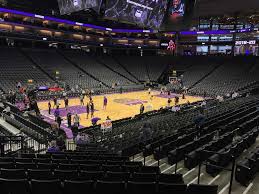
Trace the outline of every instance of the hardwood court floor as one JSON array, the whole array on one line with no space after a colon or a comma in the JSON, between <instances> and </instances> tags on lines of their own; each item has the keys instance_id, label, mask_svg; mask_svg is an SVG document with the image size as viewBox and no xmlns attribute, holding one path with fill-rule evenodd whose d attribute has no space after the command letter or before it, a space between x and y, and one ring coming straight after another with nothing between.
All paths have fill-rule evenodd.
<instances>
[{"instance_id":1,"label":"hardwood court floor","mask_svg":"<svg viewBox=\"0 0 259 194\"><path fill-rule=\"evenodd\" d=\"M152 110L157 110L163 107L167 106L167 102L168 98L167 94L161 96L159 91L152 91L150 96L147 91L139 91L137 92L133 92L118 94L119 93L105 95L108 100L108 104L106 110L103 110L103 101L104 95L93 96L93 100L96 110L93 116L101 118L101 121L97 122L99 123L103 122L108 115L112 120L116 120L128 117L132 117L137 114L139 114L140 104L143 103L145 107L145 113L150 105ZM85 127L91 126L91 121L90 117L86 119L85 107L80 106L80 102L79 98L70 98L69 101L69 110L72 114L75 113L79 113L81 119L80 124ZM186 99L182 99L180 95L179 104L183 104L188 102L194 102L199 101L203 99L202 97L190 96L186 96ZM48 101L37 102L42 114L46 115L48 108ZM60 110L61 108L65 114L66 112L64 109L64 102L61 98L59 101L60 105ZM172 94L171 97L172 101L171 105L174 105L174 98L175 94ZM90 100L85 96L84 102L85 104ZM63 123L66 124L66 118L64 115L63 119ZM154 97L151 101L151 94ZM55 104L51 101L52 107Z\"/></svg>"}]
</instances>

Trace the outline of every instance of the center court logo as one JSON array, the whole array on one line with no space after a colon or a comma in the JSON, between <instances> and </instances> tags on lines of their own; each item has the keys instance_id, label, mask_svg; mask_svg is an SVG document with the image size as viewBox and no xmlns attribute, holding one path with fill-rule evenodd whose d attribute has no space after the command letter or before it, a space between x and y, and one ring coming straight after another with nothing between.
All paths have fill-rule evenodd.
<instances>
[{"instance_id":1,"label":"center court logo","mask_svg":"<svg viewBox=\"0 0 259 194\"><path fill-rule=\"evenodd\" d=\"M119 98L121 99L114 99L113 101L117 103L123 104L131 106L132 105L142 104L143 103L147 103L147 101L138 99L123 98Z\"/></svg>"}]
</instances>

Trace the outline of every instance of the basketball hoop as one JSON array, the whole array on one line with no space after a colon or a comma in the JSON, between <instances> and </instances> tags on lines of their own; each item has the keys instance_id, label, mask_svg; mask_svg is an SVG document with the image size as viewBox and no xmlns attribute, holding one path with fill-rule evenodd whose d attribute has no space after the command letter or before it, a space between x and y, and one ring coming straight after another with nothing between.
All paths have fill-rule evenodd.
<instances>
[{"instance_id":1,"label":"basketball hoop","mask_svg":"<svg viewBox=\"0 0 259 194\"><path fill-rule=\"evenodd\" d=\"M178 82L177 77L169 77L169 84L170 82L173 86L173 84L177 84Z\"/></svg>"}]
</instances>

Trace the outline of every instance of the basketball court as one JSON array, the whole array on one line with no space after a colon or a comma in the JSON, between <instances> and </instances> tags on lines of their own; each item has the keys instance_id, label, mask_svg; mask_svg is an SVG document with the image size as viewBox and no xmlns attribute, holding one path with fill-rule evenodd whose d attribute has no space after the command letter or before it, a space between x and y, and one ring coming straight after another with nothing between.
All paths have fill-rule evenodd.
<instances>
[{"instance_id":1,"label":"basketball court","mask_svg":"<svg viewBox=\"0 0 259 194\"><path fill-rule=\"evenodd\" d=\"M171 105L174 105L174 98L177 94L172 94L169 96L166 94L160 94L160 91L152 91L149 96L148 91L138 91L136 92L123 93L121 94L117 93L113 94L105 95L108 100L108 104L106 110L103 109L103 101L104 95L98 95L92 97L94 102L95 110L94 117L99 117L101 120L97 123L99 124L106 120L108 115L112 120L116 120L129 117L133 117L140 112L140 105L143 103L145 107L145 111L157 110L162 107L166 107L167 105L168 98L171 98L172 102ZM80 102L79 98L70 98L68 110L65 109L64 104L64 100L62 99L59 100L60 106L60 115L63 119L62 124L63 128L67 126L66 116L69 110L74 116L77 113L80 117L81 121L80 122L81 127L87 127L92 125L90 115L87 120L86 110L85 106L80 106ZM42 101L37 103L43 116L48 122L54 121L54 108L49 116L48 112L48 101ZM202 97L190 96L186 95L184 100L179 94L179 104L183 104L189 101L190 103L202 100L204 99ZM84 101L85 105L89 102L89 98L85 96ZM54 104L53 99L51 102L52 109ZM153 96L151 100L151 95Z\"/></svg>"}]
</instances>

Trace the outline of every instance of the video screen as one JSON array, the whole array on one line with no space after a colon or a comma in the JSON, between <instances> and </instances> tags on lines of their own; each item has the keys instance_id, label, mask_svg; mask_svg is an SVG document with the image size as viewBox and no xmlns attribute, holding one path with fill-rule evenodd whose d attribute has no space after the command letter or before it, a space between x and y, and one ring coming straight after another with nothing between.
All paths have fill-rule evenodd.
<instances>
[{"instance_id":1,"label":"video screen","mask_svg":"<svg viewBox=\"0 0 259 194\"><path fill-rule=\"evenodd\" d=\"M155 29L159 29L163 20L167 7L167 0L108 0L107 3L106 7L105 16L107 18L116 19L120 21L125 22L134 23L141 26Z\"/></svg>"},{"instance_id":2,"label":"video screen","mask_svg":"<svg viewBox=\"0 0 259 194\"><path fill-rule=\"evenodd\" d=\"M172 39L168 40L161 40L160 43L160 48L163 49L167 50L174 51L176 47L176 44L174 40Z\"/></svg>"},{"instance_id":3,"label":"video screen","mask_svg":"<svg viewBox=\"0 0 259 194\"><path fill-rule=\"evenodd\" d=\"M68 14L79 11L91 8L99 12L100 7L102 2L102 0L58 0L58 2L60 13L61 15Z\"/></svg>"},{"instance_id":4,"label":"video screen","mask_svg":"<svg viewBox=\"0 0 259 194\"><path fill-rule=\"evenodd\" d=\"M171 20L175 20L179 18L179 17L183 17L185 13L185 1L183 0L171 0L169 7L169 12L170 18Z\"/></svg>"}]
</instances>

